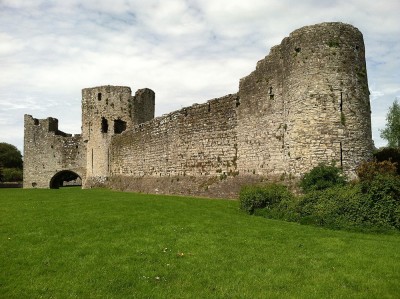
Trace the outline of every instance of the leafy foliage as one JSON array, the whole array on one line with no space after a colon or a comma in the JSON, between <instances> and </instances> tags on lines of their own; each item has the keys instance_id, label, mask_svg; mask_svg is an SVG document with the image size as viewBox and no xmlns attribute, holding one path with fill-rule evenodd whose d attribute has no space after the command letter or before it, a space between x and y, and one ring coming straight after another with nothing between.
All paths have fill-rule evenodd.
<instances>
[{"instance_id":1,"label":"leafy foliage","mask_svg":"<svg viewBox=\"0 0 400 299\"><path fill-rule=\"evenodd\" d=\"M389 107L389 110L387 114L386 119L387 121L386 126L381 132L380 137L388 141L389 148L390 147L400 147L400 105L396 99L391 107Z\"/></svg>"},{"instance_id":2,"label":"leafy foliage","mask_svg":"<svg viewBox=\"0 0 400 299\"><path fill-rule=\"evenodd\" d=\"M377 230L400 229L400 177L396 173L395 164L389 161L381 162L365 162L357 169L361 181L350 184L345 184L339 171L331 166L319 165L304 176L307 180L307 192L301 196L294 196L283 186L271 184L264 187L256 186L243 188L240 197L241 208L249 213L265 217L321 226L337 229Z\"/></svg>"},{"instance_id":3,"label":"leafy foliage","mask_svg":"<svg viewBox=\"0 0 400 299\"><path fill-rule=\"evenodd\" d=\"M300 223L318 225L333 228L349 228L372 229L400 229L400 181L399 177L378 175L372 180L365 184L359 184L335 187L322 191L314 191L306 194L299 200L298 209Z\"/></svg>"},{"instance_id":4,"label":"leafy foliage","mask_svg":"<svg viewBox=\"0 0 400 299\"><path fill-rule=\"evenodd\" d=\"M304 192L308 192L318 190L323 190L335 186L342 186L346 184L346 179L341 169L338 168L333 165L328 165L321 163L317 167L313 168L310 172L306 173L300 182L300 186Z\"/></svg>"},{"instance_id":5,"label":"leafy foliage","mask_svg":"<svg viewBox=\"0 0 400 299\"><path fill-rule=\"evenodd\" d=\"M2 164L4 168L15 168L22 169L22 163L23 165L21 152L13 145L6 143L2 142L1 144L0 142L0 164Z\"/></svg>"},{"instance_id":6,"label":"leafy foliage","mask_svg":"<svg viewBox=\"0 0 400 299\"><path fill-rule=\"evenodd\" d=\"M400 176L400 148L384 148L379 150L374 153L374 158L375 156L376 161L381 162L386 161L390 161L394 163L397 163L397 174L399 174Z\"/></svg>"},{"instance_id":7,"label":"leafy foliage","mask_svg":"<svg viewBox=\"0 0 400 299\"><path fill-rule=\"evenodd\" d=\"M392 227L400 229L400 176L386 175L379 174L371 181L361 183L361 190L365 196L364 200L366 205L368 206L368 214L366 216L372 225L380 227Z\"/></svg>"},{"instance_id":8,"label":"leafy foliage","mask_svg":"<svg viewBox=\"0 0 400 299\"><path fill-rule=\"evenodd\" d=\"M23 180L23 176L22 169L14 168L3 168L3 181L6 182L20 182Z\"/></svg>"},{"instance_id":9,"label":"leafy foliage","mask_svg":"<svg viewBox=\"0 0 400 299\"><path fill-rule=\"evenodd\" d=\"M357 169L357 174L360 180L363 181L371 181L378 175L396 175L397 171L397 167L396 163L393 163L389 161L384 161L380 162L374 161L368 161L370 162L365 162L361 163Z\"/></svg>"},{"instance_id":10,"label":"leafy foliage","mask_svg":"<svg viewBox=\"0 0 400 299\"><path fill-rule=\"evenodd\" d=\"M292 197L286 186L281 185L277 184L269 184L262 186L246 186L241 189L240 194L240 208L250 214L252 214L258 209L271 209L281 202L283 200L291 199Z\"/></svg>"},{"instance_id":11,"label":"leafy foliage","mask_svg":"<svg viewBox=\"0 0 400 299\"><path fill-rule=\"evenodd\" d=\"M0 182L3 182L4 177L3 172L3 167L1 163L0 166Z\"/></svg>"}]
</instances>

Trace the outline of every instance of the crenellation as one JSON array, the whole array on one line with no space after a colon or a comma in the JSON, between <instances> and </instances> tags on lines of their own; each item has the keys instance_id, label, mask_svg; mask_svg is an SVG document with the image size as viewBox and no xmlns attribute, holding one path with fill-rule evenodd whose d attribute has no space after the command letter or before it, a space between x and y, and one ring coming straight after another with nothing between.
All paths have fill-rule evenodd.
<instances>
[{"instance_id":1,"label":"crenellation","mask_svg":"<svg viewBox=\"0 0 400 299\"><path fill-rule=\"evenodd\" d=\"M107 184L112 187L117 183L132 184L136 190L148 190L152 188L158 192L178 191L165 185L166 179L171 177L171 182L182 180L179 193L194 193L203 194L210 184L214 186L228 177L238 177L237 182L246 182L248 177L286 178L298 178L321 162L335 162L351 177L355 175L355 169L359 163L372 157L372 146L370 107L363 37L357 28L343 23L323 23L298 29L282 40L281 44L272 47L268 55L257 62L255 70L240 80L238 92L200 104L194 104L161 116L154 118L155 94L150 88L138 89L132 97L131 88L122 86L99 86L82 90L82 134L71 135L58 130L58 120L53 118L38 120L29 115L25 115L25 155L24 186L46 188L65 179L65 173L71 171L79 175L85 188ZM193 186L194 182L200 182L199 190L193 191L187 186Z\"/></svg>"}]
</instances>

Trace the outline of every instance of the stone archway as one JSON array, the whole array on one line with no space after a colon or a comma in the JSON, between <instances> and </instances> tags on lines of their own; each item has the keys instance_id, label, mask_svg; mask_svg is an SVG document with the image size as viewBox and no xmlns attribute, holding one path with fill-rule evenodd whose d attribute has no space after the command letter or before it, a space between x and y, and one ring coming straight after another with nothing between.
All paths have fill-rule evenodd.
<instances>
[{"instance_id":1,"label":"stone archway","mask_svg":"<svg viewBox=\"0 0 400 299\"><path fill-rule=\"evenodd\" d=\"M76 173L72 171L68 170L64 170L55 174L50 181L50 186L48 186L52 189L57 189L64 186L80 186L82 185L82 181L80 176Z\"/></svg>"}]
</instances>

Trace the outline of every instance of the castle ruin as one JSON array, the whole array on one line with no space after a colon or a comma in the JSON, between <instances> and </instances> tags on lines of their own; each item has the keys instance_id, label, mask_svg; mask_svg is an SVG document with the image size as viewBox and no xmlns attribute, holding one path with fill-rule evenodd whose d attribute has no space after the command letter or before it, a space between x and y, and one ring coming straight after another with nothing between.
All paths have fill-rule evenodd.
<instances>
[{"instance_id":1,"label":"castle ruin","mask_svg":"<svg viewBox=\"0 0 400 299\"><path fill-rule=\"evenodd\" d=\"M371 158L373 146L371 130L370 106L363 37L360 31L351 25L340 23L324 23L296 29L278 45L271 48L269 55L258 62L255 71L240 80L238 92L200 104L196 104L154 119L155 95L151 89L140 89L133 96L129 87L115 86L104 86L82 89L82 134L73 136L58 130L58 120L53 118L37 119L25 114L24 151L24 188L57 188L64 181L80 178L84 189L118 180L145 180L155 188L162 178L201 177L205 178L237 176L289 177L298 178L321 162L334 162L352 177L359 163Z\"/></svg>"}]
</instances>

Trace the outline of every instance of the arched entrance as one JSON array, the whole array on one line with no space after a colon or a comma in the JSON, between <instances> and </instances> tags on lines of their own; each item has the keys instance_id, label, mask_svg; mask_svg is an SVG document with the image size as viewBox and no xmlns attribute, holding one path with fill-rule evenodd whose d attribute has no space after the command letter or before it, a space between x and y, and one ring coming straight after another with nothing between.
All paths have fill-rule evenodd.
<instances>
[{"instance_id":1,"label":"arched entrance","mask_svg":"<svg viewBox=\"0 0 400 299\"><path fill-rule=\"evenodd\" d=\"M76 173L72 171L67 170L63 170L54 175L50 181L50 188L53 189L57 189L61 187L70 186L80 186L82 185L82 181L80 176Z\"/></svg>"}]
</instances>

